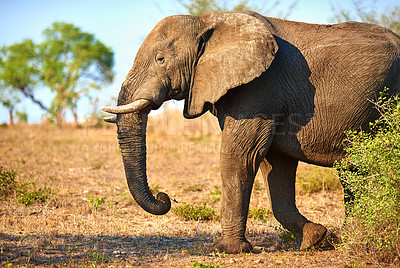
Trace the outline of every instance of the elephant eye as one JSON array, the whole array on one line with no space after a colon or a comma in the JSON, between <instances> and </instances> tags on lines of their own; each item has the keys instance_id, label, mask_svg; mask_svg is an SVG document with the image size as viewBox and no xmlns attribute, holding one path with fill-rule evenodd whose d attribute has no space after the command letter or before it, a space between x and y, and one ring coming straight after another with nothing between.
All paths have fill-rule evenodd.
<instances>
[{"instance_id":1,"label":"elephant eye","mask_svg":"<svg viewBox=\"0 0 400 268\"><path fill-rule=\"evenodd\" d=\"M159 54L157 54L156 57L156 62L161 65L165 63L165 57L163 55Z\"/></svg>"}]
</instances>

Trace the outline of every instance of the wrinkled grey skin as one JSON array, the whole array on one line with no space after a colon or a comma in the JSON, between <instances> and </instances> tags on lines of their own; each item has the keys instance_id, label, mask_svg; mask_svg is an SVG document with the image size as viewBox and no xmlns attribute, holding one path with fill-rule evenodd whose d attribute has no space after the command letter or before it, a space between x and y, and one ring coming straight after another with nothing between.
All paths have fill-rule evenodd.
<instances>
[{"instance_id":1,"label":"wrinkled grey skin","mask_svg":"<svg viewBox=\"0 0 400 268\"><path fill-rule=\"evenodd\" d=\"M250 252L253 246L244 238L250 197L255 174L260 167L268 186L274 215L281 224L296 235L298 249L303 250L318 245L326 232L326 228L319 224L313 223L300 214L295 203L295 177L298 161L324 166L331 166L343 157L344 131L354 129L366 129L369 123L378 116L369 100L374 100L384 87L389 87L393 95L400 86L400 41L397 35L383 28L374 25L351 22L335 25L314 25L264 17L256 13L212 13L199 16L172 16L161 21L148 36L137 54L134 64L121 88L118 100L119 107L137 100L149 100L152 106L135 113L118 114L116 120L120 145L128 185L137 203L150 213L161 215L169 211L171 205L168 196L162 193L155 199L149 190L146 175L146 142L145 138L147 114L152 109L157 109L168 99L185 99L184 117L195 118L210 110L218 119L222 130L221 153L222 203L222 236L213 248L229 253Z\"/></svg>"}]
</instances>

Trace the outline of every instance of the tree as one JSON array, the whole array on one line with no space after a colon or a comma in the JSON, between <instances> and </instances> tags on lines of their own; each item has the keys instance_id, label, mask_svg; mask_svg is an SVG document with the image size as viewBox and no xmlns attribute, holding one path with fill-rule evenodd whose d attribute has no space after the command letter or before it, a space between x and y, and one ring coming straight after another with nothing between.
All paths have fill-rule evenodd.
<instances>
[{"instance_id":1,"label":"tree","mask_svg":"<svg viewBox=\"0 0 400 268\"><path fill-rule=\"evenodd\" d=\"M38 53L35 45L29 38L19 43L17 43L10 46L3 46L0 51L0 88L1 104L8 108L11 126L13 123L13 115L16 104L20 101L20 96L21 94L29 98L43 109L48 111L48 108L33 96L33 90L39 81L40 75L38 68Z\"/></svg>"},{"instance_id":2,"label":"tree","mask_svg":"<svg viewBox=\"0 0 400 268\"><path fill-rule=\"evenodd\" d=\"M280 4L280 0L275 0L270 7L267 7L268 1L262 1L262 6L251 5L248 0L236 1L236 4L227 5L226 1L210 0L177 0L186 10L189 14L194 15L200 15L204 13L219 11L231 11L235 12L248 10L252 10L258 12L262 14L270 14L274 11L276 12L277 8ZM297 4L298 0L294 0L289 7L285 14L281 11L275 14L279 17L283 18L287 18L291 13Z\"/></svg>"},{"instance_id":3,"label":"tree","mask_svg":"<svg viewBox=\"0 0 400 268\"><path fill-rule=\"evenodd\" d=\"M111 49L95 38L93 34L82 32L81 29L71 24L59 22L54 22L51 27L46 29L43 33L45 40L39 45L42 62L41 68L43 83L50 88L56 95L51 104L49 112L52 118L56 120L58 125L62 125L65 120L65 112L67 108L73 113L75 122L78 125L78 120L77 105L80 98L88 94L91 89L100 89L101 85L112 82L114 76L112 70L114 63L114 55Z\"/></svg>"},{"instance_id":4,"label":"tree","mask_svg":"<svg viewBox=\"0 0 400 268\"><path fill-rule=\"evenodd\" d=\"M12 127L14 124L14 111L16 104L20 102L20 100L17 95L8 88L2 85L0 85L0 102L3 106L7 108L9 113L9 123Z\"/></svg>"},{"instance_id":5,"label":"tree","mask_svg":"<svg viewBox=\"0 0 400 268\"><path fill-rule=\"evenodd\" d=\"M335 13L331 21L334 22L340 22L356 20L376 24L387 28L399 34L400 34L400 6L387 7L383 13L379 14L376 12L375 7L376 1L372 1L368 4L366 1L354 0L352 2L353 6L353 10L346 10L342 8L338 7L332 6L333 12Z\"/></svg>"}]
</instances>

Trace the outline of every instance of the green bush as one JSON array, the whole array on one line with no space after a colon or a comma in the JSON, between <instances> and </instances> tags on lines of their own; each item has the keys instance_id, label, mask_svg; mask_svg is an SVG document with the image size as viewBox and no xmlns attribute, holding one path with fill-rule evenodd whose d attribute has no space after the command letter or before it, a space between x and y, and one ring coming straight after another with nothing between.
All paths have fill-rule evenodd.
<instances>
[{"instance_id":1,"label":"green bush","mask_svg":"<svg viewBox=\"0 0 400 268\"><path fill-rule=\"evenodd\" d=\"M181 218L187 221L190 220L200 220L204 221L213 220L217 220L219 217L217 212L212 209L213 208L208 207L206 203L202 203L201 205L194 205L186 204L179 206L173 210L176 215Z\"/></svg>"},{"instance_id":2,"label":"green bush","mask_svg":"<svg viewBox=\"0 0 400 268\"><path fill-rule=\"evenodd\" d=\"M38 203L44 203L50 200L51 191L47 188L37 190L35 189L29 189L35 185L30 182L25 182L27 183L20 184L17 189L17 198L18 202L26 206L33 205L31 204Z\"/></svg>"},{"instance_id":3,"label":"green bush","mask_svg":"<svg viewBox=\"0 0 400 268\"><path fill-rule=\"evenodd\" d=\"M360 132L352 132L348 133L347 157L337 164L339 175L348 188L354 194L355 200L348 208L348 216L343 235L343 246L354 253L358 252L371 257L380 261L391 262L400 261L400 104L398 95L389 99L382 95L376 104L377 109L382 115L380 119L370 125L372 133Z\"/></svg>"},{"instance_id":4,"label":"green bush","mask_svg":"<svg viewBox=\"0 0 400 268\"><path fill-rule=\"evenodd\" d=\"M44 203L50 200L51 191L47 188L36 190L33 183L29 182L21 183L16 180L16 173L13 171L7 171L0 167L0 200L4 201L11 198L11 196L16 198L18 202L27 206L31 205L37 202Z\"/></svg>"},{"instance_id":5,"label":"green bush","mask_svg":"<svg viewBox=\"0 0 400 268\"><path fill-rule=\"evenodd\" d=\"M16 175L14 171L9 171L3 170L3 166L0 166L0 200L6 200L9 196L14 194L18 184L16 181L15 177Z\"/></svg>"}]
</instances>

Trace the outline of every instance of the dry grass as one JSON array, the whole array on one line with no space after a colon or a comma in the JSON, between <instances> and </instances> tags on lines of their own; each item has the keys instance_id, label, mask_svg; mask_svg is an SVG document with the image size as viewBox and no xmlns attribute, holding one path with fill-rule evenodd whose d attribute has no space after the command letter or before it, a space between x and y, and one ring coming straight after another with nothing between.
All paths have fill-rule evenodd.
<instances>
[{"instance_id":1,"label":"dry grass","mask_svg":"<svg viewBox=\"0 0 400 268\"><path fill-rule=\"evenodd\" d=\"M18 182L31 181L38 187L47 187L53 192L52 199L44 204L37 204L27 207L18 203L13 198L0 202L0 265L49 266L119 266L182 267L192 267L194 262L225 267L303 267L334 267L362 261L352 259L339 250L303 252L294 252L291 245L281 240L277 228L278 224L272 216L267 220L249 219L247 238L255 245L256 253L250 254L229 255L208 253L212 244L219 236L221 232L219 221L184 221L173 213L162 216L154 216L146 213L135 204L128 191L125 180L114 126L107 129L75 129L66 127L62 130L51 126L33 126L21 125L14 128L0 128L1 164L6 170L16 170ZM201 204L205 201L215 210L219 211L218 190L220 184L219 151L219 136L159 136L148 134L148 175L150 185L166 192L179 202L174 207L184 204ZM324 191L316 193L299 193L297 202L300 210L311 220L319 222L333 229L340 229L344 213L341 191ZM269 207L268 196L259 173L251 201L251 208ZM93 203L104 198L104 203L98 202L96 211ZM299 172L305 167L301 164Z\"/></svg>"}]
</instances>

